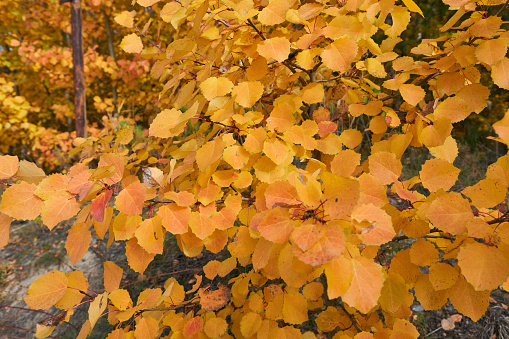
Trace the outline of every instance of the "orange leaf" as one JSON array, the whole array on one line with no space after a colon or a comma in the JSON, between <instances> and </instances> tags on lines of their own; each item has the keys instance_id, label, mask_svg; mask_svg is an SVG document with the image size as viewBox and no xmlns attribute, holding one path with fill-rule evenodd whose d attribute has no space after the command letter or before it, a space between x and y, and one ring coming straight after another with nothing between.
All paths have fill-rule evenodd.
<instances>
[{"instance_id":1,"label":"orange leaf","mask_svg":"<svg viewBox=\"0 0 509 339\"><path fill-rule=\"evenodd\" d=\"M285 61L288 57L290 53L290 43L287 38L278 37L265 40L261 43L259 43L257 49L258 53L267 59L271 58L281 62Z\"/></svg>"},{"instance_id":2,"label":"orange leaf","mask_svg":"<svg viewBox=\"0 0 509 339\"><path fill-rule=\"evenodd\" d=\"M476 291L492 290L503 283L507 278L509 274L509 270L508 259L502 250L485 244L481 244L476 242L472 242L461 248L458 254L458 264L461 269L461 273L465 276L466 280L473 286Z\"/></svg>"},{"instance_id":3,"label":"orange leaf","mask_svg":"<svg viewBox=\"0 0 509 339\"><path fill-rule=\"evenodd\" d=\"M430 281L428 275L420 275L417 280L414 287L416 299L421 303L425 310L436 310L442 307L447 301L448 292L445 290L435 291Z\"/></svg>"},{"instance_id":4,"label":"orange leaf","mask_svg":"<svg viewBox=\"0 0 509 339\"><path fill-rule=\"evenodd\" d=\"M369 156L369 167L370 173L381 181L384 185L390 184L397 180L401 174L402 166L401 161L397 159L394 153L388 152L378 152Z\"/></svg>"},{"instance_id":5,"label":"orange leaf","mask_svg":"<svg viewBox=\"0 0 509 339\"><path fill-rule=\"evenodd\" d=\"M465 119L470 115L470 111L467 109L467 105L465 101L459 97L450 97L446 99L437 106L434 112L435 119L438 119L443 117L447 117L453 123L459 122Z\"/></svg>"},{"instance_id":6,"label":"orange leaf","mask_svg":"<svg viewBox=\"0 0 509 339\"><path fill-rule=\"evenodd\" d=\"M301 89L301 93L302 99L303 102L308 104L319 103L323 101L324 99L325 94L324 89L322 84L316 83L310 83Z\"/></svg>"},{"instance_id":7,"label":"orange leaf","mask_svg":"<svg viewBox=\"0 0 509 339\"><path fill-rule=\"evenodd\" d=\"M463 276L460 275L456 283L452 288L448 290L448 297L454 308L464 315L469 317L474 321L478 321L486 311L489 305L489 296L491 290L477 291L467 282Z\"/></svg>"},{"instance_id":8,"label":"orange leaf","mask_svg":"<svg viewBox=\"0 0 509 339\"><path fill-rule=\"evenodd\" d=\"M112 153L107 154L103 154L100 159L98 166L98 168L114 165L114 172L112 176L106 179L106 183L111 185L116 183L120 181L123 177L124 171L124 161L122 157Z\"/></svg>"},{"instance_id":9,"label":"orange leaf","mask_svg":"<svg viewBox=\"0 0 509 339\"><path fill-rule=\"evenodd\" d=\"M46 177L44 171L35 164L24 160L19 161L19 168L15 175L19 178L29 183L33 184L37 184Z\"/></svg>"},{"instance_id":10,"label":"orange leaf","mask_svg":"<svg viewBox=\"0 0 509 339\"><path fill-rule=\"evenodd\" d=\"M107 292L111 292L119 288L120 284L122 278L123 270L119 267L112 261L106 261L103 263L104 267L104 287Z\"/></svg>"},{"instance_id":11,"label":"orange leaf","mask_svg":"<svg viewBox=\"0 0 509 339\"><path fill-rule=\"evenodd\" d=\"M429 208L427 215L429 219L433 224L436 227L443 231L458 235L466 232L465 226L469 221L473 219L473 214L469 202L458 193L452 192L439 197L432 202Z\"/></svg>"},{"instance_id":12,"label":"orange leaf","mask_svg":"<svg viewBox=\"0 0 509 339\"><path fill-rule=\"evenodd\" d=\"M183 333L186 338L190 338L196 335L202 330L203 326L203 318L200 316L195 316L187 321L184 327Z\"/></svg>"},{"instance_id":13,"label":"orange leaf","mask_svg":"<svg viewBox=\"0 0 509 339\"><path fill-rule=\"evenodd\" d=\"M127 215L133 215L140 214L142 211L145 198L146 186L136 180L123 189L118 195L115 202L118 211Z\"/></svg>"},{"instance_id":14,"label":"orange leaf","mask_svg":"<svg viewBox=\"0 0 509 339\"><path fill-rule=\"evenodd\" d=\"M13 218L20 220L34 220L40 213L44 203L40 198L34 195L35 190L38 189L36 185L23 182L12 185L4 191L0 204L0 212L1 212Z\"/></svg>"},{"instance_id":15,"label":"orange leaf","mask_svg":"<svg viewBox=\"0 0 509 339\"><path fill-rule=\"evenodd\" d=\"M68 284L68 280L65 274L54 269L53 271L41 276L35 281L31 285L28 289L27 294L24 299L24 300L28 307L35 309L48 309L60 300L66 293Z\"/></svg>"},{"instance_id":16,"label":"orange leaf","mask_svg":"<svg viewBox=\"0 0 509 339\"><path fill-rule=\"evenodd\" d=\"M352 263L352 280L349 288L342 298L349 305L357 309L362 313L367 313L377 304L384 281L383 274L383 268L378 264L364 257L355 257L351 259Z\"/></svg>"},{"instance_id":17,"label":"orange leaf","mask_svg":"<svg viewBox=\"0 0 509 339\"><path fill-rule=\"evenodd\" d=\"M143 316L136 324L136 328L134 332L134 337L139 338L154 339L158 337L159 329L159 322L155 319L151 317L147 316Z\"/></svg>"},{"instance_id":18,"label":"orange leaf","mask_svg":"<svg viewBox=\"0 0 509 339\"><path fill-rule=\"evenodd\" d=\"M353 61L356 56L357 56L358 48L357 44L349 38L343 37L342 38L336 39L333 43L328 45L321 54L322 59L325 65L332 70L337 71L344 73L350 70L350 65Z\"/></svg>"},{"instance_id":19,"label":"orange leaf","mask_svg":"<svg viewBox=\"0 0 509 339\"><path fill-rule=\"evenodd\" d=\"M423 99L425 95L425 91L420 87L412 84L402 84L399 89L402 96L404 100L413 106L417 106L418 103Z\"/></svg>"},{"instance_id":20,"label":"orange leaf","mask_svg":"<svg viewBox=\"0 0 509 339\"><path fill-rule=\"evenodd\" d=\"M280 207L276 207L268 212L262 220L258 226L258 230L263 237L268 240L277 243L283 243L287 241L294 228L295 221L291 220L290 215L287 209Z\"/></svg>"},{"instance_id":21,"label":"orange leaf","mask_svg":"<svg viewBox=\"0 0 509 339\"><path fill-rule=\"evenodd\" d=\"M420 173L420 177L422 181L422 185L426 188L432 192L436 192L440 189L449 190L455 183L458 177L460 170L448 161L437 159L430 159L425 162L421 169Z\"/></svg>"},{"instance_id":22,"label":"orange leaf","mask_svg":"<svg viewBox=\"0 0 509 339\"><path fill-rule=\"evenodd\" d=\"M381 307L389 312L394 313L399 309L405 300L408 293L409 293L404 280L399 274L393 273L389 273L381 291L381 295L379 300Z\"/></svg>"},{"instance_id":23,"label":"orange leaf","mask_svg":"<svg viewBox=\"0 0 509 339\"><path fill-rule=\"evenodd\" d=\"M491 208L503 202L506 197L507 192L507 188L501 184L498 180L487 179L483 179L473 186L467 187L460 193L471 199L473 205L474 205L478 208Z\"/></svg>"},{"instance_id":24,"label":"orange leaf","mask_svg":"<svg viewBox=\"0 0 509 339\"><path fill-rule=\"evenodd\" d=\"M446 263L433 263L429 268L429 279L435 291L447 289L451 287L455 284L458 279L459 275L459 270L456 268Z\"/></svg>"},{"instance_id":25,"label":"orange leaf","mask_svg":"<svg viewBox=\"0 0 509 339\"><path fill-rule=\"evenodd\" d=\"M68 196L58 196L45 201L41 213L41 218L43 222L50 230L62 221L69 219L76 215L79 211L81 206L74 197L69 194Z\"/></svg>"},{"instance_id":26,"label":"orange leaf","mask_svg":"<svg viewBox=\"0 0 509 339\"><path fill-rule=\"evenodd\" d=\"M377 207L372 204L357 206L350 216L359 222L366 220L372 224L367 227L361 229L361 235L360 237L365 244L370 245L381 245L391 240L396 235L391 218L386 212L379 207Z\"/></svg>"},{"instance_id":27,"label":"orange leaf","mask_svg":"<svg viewBox=\"0 0 509 339\"><path fill-rule=\"evenodd\" d=\"M242 316L242 320L240 322L240 330L242 334L245 338L249 338L255 335L258 331L262 323L262 317L258 314L254 312L249 312Z\"/></svg>"},{"instance_id":28,"label":"orange leaf","mask_svg":"<svg viewBox=\"0 0 509 339\"><path fill-rule=\"evenodd\" d=\"M289 205L298 204L296 197L297 192L295 188L287 181L276 181L268 186L265 192L265 199L266 207L269 209L279 206L283 207Z\"/></svg>"},{"instance_id":29,"label":"orange leaf","mask_svg":"<svg viewBox=\"0 0 509 339\"><path fill-rule=\"evenodd\" d=\"M9 234L12 218L6 215L7 214L0 213L0 248L1 248L7 245L9 240Z\"/></svg>"},{"instance_id":30,"label":"orange leaf","mask_svg":"<svg viewBox=\"0 0 509 339\"><path fill-rule=\"evenodd\" d=\"M303 295L299 293L293 294L284 294L283 313L283 318L285 322L295 325L305 323L308 319L308 304L306 299Z\"/></svg>"},{"instance_id":31,"label":"orange leaf","mask_svg":"<svg viewBox=\"0 0 509 339\"><path fill-rule=\"evenodd\" d=\"M0 179L7 179L13 176L18 170L19 165L19 161L17 156L2 155L1 157L0 155Z\"/></svg>"},{"instance_id":32,"label":"orange leaf","mask_svg":"<svg viewBox=\"0 0 509 339\"><path fill-rule=\"evenodd\" d=\"M89 223L76 223L69 229L69 233L67 238L65 247L72 264L73 265L85 255L89 248L91 238L90 225Z\"/></svg>"},{"instance_id":33,"label":"orange leaf","mask_svg":"<svg viewBox=\"0 0 509 339\"><path fill-rule=\"evenodd\" d=\"M153 259L155 255L147 252L138 244L136 239L132 238L125 244L126 248L126 256L130 267L135 271L143 275L143 273L149 264Z\"/></svg>"},{"instance_id":34,"label":"orange leaf","mask_svg":"<svg viewBox=\"0 0 509 339\"><path fill-rule=\"evenodd\" d=\"M180 207L175 204L171 203L170 204L163 206L158 210L157 214L162 217L162 224L166 229L168 231L173 234L185 234L188 230L188 226L191 210L189 207Z\"/></svg>"},{"instance_id":35,"label":"orange leaf","mask_svg":"<svg viewBox=\"0 0 509 339\"><path fill-rule=\"evenodd\" d=\"M216 228L214 223L212 219L208 216L198 212L191 212L189 220L189 226L193 232L199 239L203 240L212 234Z\"/></svg>"}]
</instances>

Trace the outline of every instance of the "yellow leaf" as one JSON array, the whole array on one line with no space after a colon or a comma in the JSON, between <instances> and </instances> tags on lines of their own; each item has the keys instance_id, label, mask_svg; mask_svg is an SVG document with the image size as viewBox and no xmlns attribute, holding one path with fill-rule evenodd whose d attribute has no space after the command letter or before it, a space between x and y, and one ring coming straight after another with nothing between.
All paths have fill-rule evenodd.
<instances>
[{"instance_id":1,"label":"yellow leaf","mask_svg":"<svg viewBox=\"0 0 509 339\"><path fill-rule=\"evenodd\" d=\"M461 269L461 273L465 276L466 280L473 286L476 291L492 290L503 283L507 278L509 274L509 265L507 265L508 259L505 254L501 249L484 244L472 242L461 248L458 254L458 264Z\"/></svg>"},{"instance_id":2,"label":"yellow leaf","mask_svg":"<svg viewBox=\"0 0 509 339\"><path fill-rule=\"evenodd\" d=\"M406 288L405 280L398 274L394 273L389 273L381 291L381 295L379 300L381 307L389 312L394 313L399 309L405 300L408 293L408 288Z\"/></svg>"},{"instance_id":3,"label":"yellow leaf","mask_svg":"<svg viewBox=\"0 0 509 339\"><path fill-rule=\"evenodd\" d=\"M423 13L416 3L412 0L402 0L405 5L410 11L419 13L422 17L424 17Z\"/></svg>"},{"instance_id":4,"label":"yellow leaf","mask_svg":"<svg viewBox=\"0 0 509 339\"><path fill-rule=\"evenodd\" d=\"M196 151L196 162L200 171L205 172L208 166L220 159L221 156L225 147L225 144L222 138L217 137L215 140L210 141L203 145L200 149Z\"/></svg>"},{"instance_id":5,"label":"yellow leaf","mask_svg":"<svg viewBox=\"0 0 509 339\"><path fill-rule=\"evenodd\" d=\"M157 215L152 218L149 218L142 221L135 233L139 245L147 251L147 252L155 254L163 254L163 246L164 238L166 230L162 226L162 218Z\"/></svg>"},{"instance_id":6,"label":"yellow leaf","mask_svg":"<svg viewBox=\"0 0 509 339\"><path fill-rule=\"evenodd\" d=\"M94 327L97 321L105 310L108 304L108 294L109 293L105 292L104 293L97 295L94 299L90 304L88 312L89 314L90 328Z\"/></svg>"},{"instance_id":7,"label":"yellow leaf","mask_svg":"<svg viewBox=\"0 0 509 339\"><path fill-rule=\"evenodd\" d=\"M458 279L459 275L459 271L456 266L456 268L446 263L432 263L429 268L429 278L430 282L435 290L436 291L448 289L454 285Z\"/></svg>"},{"instance_id":8,"label":"yellow leaf","mask_svg":"<svg viewBox=\"0 0 509 339\"><path fill-rule=\"evenodd\" d=\"M267 59L271 58L281 62L285 61L288 57L290 52L290 43L287 38L277 37L275 38L268 39L257 45L259 46L257 48L258 53Z\"/></svg>"},{"instance_id":9,"label":"yellow leaf","mask_svg":"<svg viewBox=\"0 0 509 339\"><path fill-rule=\"evenodd\" d=\"M117 289L113 291L107 295L115 307L122 311L126 310L128 307L132 307L132 301L131 299L128 291L124 289Z\"/></svg>"},{"instance_id":10,"label":"yellow leaf","mask_svg":"<svg viewBox=\"0 0 509 339\"><path fill-rule=\"evenodd\" d=\"M263 85L258 81L247 81L239 84L233 88L232 94L235 98L235 102L239 104L243 107L248 108L252 107L261 97L263 93L264 89Z\"/></svg>"},{"instance_id":11,"label":"yellow leaf","mask_svg":"<svg viewBox=\"0 0 509 339\"><path fill-rule=\"evenodd\" d=\"M330 300L340 297L346 293L350 286L353 275L352 266L352 262L348 259L343 256L339 257L331 260L331 261L324 265L324 269L327 280L327 294Z\"/></svg>"},{"instance_id":12,"label":"yellow leaf","mask_svg":"<svg viewBox=\"0 0 509 339\"><path fill-rule=\"evenodd\" d=\"M137 33L133 33L126 36L125 36L120 44L120 46L125 52L130 53L138 54L139 53L143 50L143 44L140 37L135 34Z\"/></svg>"},{"instance_id":13,"label":"yellow leaf","mask_svg":"<svg viewBox=\"0 0 509 339\"><path fill-rule=\"evenodd\" d=\"M472 202L472 204L478 208L492 208L501 203L506 197L507 192L507 188L503 185L497 180L487 179L483 179L476 184L470 187L466 187L461 193L469 198Z\"/></svg>"},{"instance_id":14,"label":"yellow leaf","mask_svg":"<svg viewBox=\"0 0 509 339\"><path fill-rule=\"evenodd\" d=\"M228 328L228 323L224 319L216 317L215 317L208 319L205 324L204 329L205 334L210 338L215 339L219 338L226 333L226 332Z\"/></svg>"},{"instance_id":15,"label":"yellow leaf","mask_svg":"<svg viewBox=\"0 0 509 339\"><path fill-rule=\"evenodd\" d=\"M145 7L149 7L160 1L161 0L137 0L137 3L142 6Z\"/></svg>"},{"instance_id":16,"label":"yellow leaf","mask_svg":"<svg viewBox=\"0 0 509 339\"><path fill-rule=\"evenodd\" d=\"M149 132L149 136L154 136L160 138L169 138L173 136L172 129L177 125L178 119L182 113L174 108L172 109L166 109L160 112L153 121L150 125Z\"/></svg>"},{"instance_id":17,"label":"yellow leaf","mask_svg":"<svg viewBox=\"0 0 509 339\"><path fill-rule=\"evenodd\" d=\"M114 20L120 25L128 28L132 28L134 23L134 19L133 19L136 14L136 11L122 11L122 12L114 17Z\"/></svg>"},{"instance_id":18,"label":"yellow leaf","mask_svg":"<svg viewBox=\"0 0 509 339\"><path fill-rule=\"evenodd\" d=\"M504 58L494 65L492 67L491 75L494 83L498 86L505 89L509 89L509 58Z\"/></svg>"},{"instance_id":19,"label":"yellow leaf","mask_svg":"<svg viewBox=\"0 0 509 339\"><path fill-rule=\"evenodd\" d=\"M368 58L365 62L365 66L370 74L376 77L380 78L384 78L388 75L387 74L381 62L376 59L372 58ZM406 1L410 1L412 0L408 0Z\"/></svg>"},{"instance_id":20,"label":"yellow leaf","mask_svg":"<svg viewBox=\"0 0 509 339\"><path fill-rule=\"evenodd\" d=\"M228 78L224 77L216 78L218 77L210 77L203 81L199 86L203 94L207 100L211 100L216 97L220 96L224 96L230 93L234 85Z\"/></svg>"},{"instance_id":21,"label":"yellow leaf","mask_svg":"<svg viewBox=\"0 0 509 339\"><path fill-rule=\"evenodd\" d=\"M286 17L286 13L289 8L289 2L286 0L276 0L271 2L259 13L258 18L261 24L266 25L276 25L284 22Z\"/></svg>"},{"instance_id":22,"label":"yellow leaf","mask_svg":"<svg viewBox=\"0 0 509 339\"><path fill-rule=\"evenodd\" d=\"M507 43L501 38L497 39L487 40L480 43L476 48L475 54L478 60L485 63L489 65L493 65L504 58L507 52Z\"/></svg>"},{"instance_id":23,"label":"yellow leaf","mask_svg":"<svg viewBox=\"0 0 509 339\"><path fill-rule=\"evenodd\" d=\"M308 319L308 304L306 299L300 292L295 294L284 294L283 311L283 320L288 323L295 325L305 323Z\"/></svg>"},{"instance_id":24,"label":"yellow leaf","mask_svg":"<svg viewBox=\"0 0 509 339\"><path fill-rule=\"evenodd\" d=\"M262 323L262 319L260 315L251 311L243 316L241 321L240 324L240 330L243 336L247 338L251 337L255 334L256 334L260 327Z\"/></svg>"},{"instance_id":25,"label":"yellow leaf","mask_svg":"<svg viewBox=\"0 0 509 339\"><path fill-rule=\"evenodd\" d=\"M31 285L28 289L27 294L24 299L24 300L28 307L35 309L48 309L59 301L66 293L68 284L68 280L65 274L54 269L53 271L41 276L35 281Z\"/></svg>"}]
</instances>

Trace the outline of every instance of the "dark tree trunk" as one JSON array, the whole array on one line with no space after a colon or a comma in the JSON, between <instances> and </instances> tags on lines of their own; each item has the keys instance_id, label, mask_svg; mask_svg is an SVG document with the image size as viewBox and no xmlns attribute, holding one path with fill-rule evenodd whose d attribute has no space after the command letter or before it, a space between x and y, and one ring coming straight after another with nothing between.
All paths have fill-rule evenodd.
<instances>
[{"instance_id":1,"label":"dark tree trunk","mask_svg":"<svg viewBox=\"0 0 509 339\"><path fill-rule=\"evenodd\" d=\"M81 0L71 0L71 22L72 44L73 71L74 79L75 128L77 137L86 137L86 120L85 97L84 65L83 54L83 44L81 6Z\"/></svg>"}]
</instances>

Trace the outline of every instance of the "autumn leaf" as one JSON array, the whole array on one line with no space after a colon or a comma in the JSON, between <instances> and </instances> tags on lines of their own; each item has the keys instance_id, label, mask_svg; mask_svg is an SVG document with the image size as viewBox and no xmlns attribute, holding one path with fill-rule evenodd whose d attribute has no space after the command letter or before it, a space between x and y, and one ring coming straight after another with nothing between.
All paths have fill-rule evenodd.
<instances>
[{"instance_id":1,"label":"autumn leaf","mask_svg":"<svg viewBox=\"0 0 509 339\"><path fill-rule=\"evenodd\" d=\"M252 107L261 97L264 89L261 83L257 81L247 81L239 84L233 88L232 94L235 98L235 102L246 108Z\"/></svg>"},{"instance_id":2,"label":"autumn leaf","mask_svg":"<svg viewBox=\"0 0 509 339\"><path fill-rule=\"evenodd\" d=\"M383 285L384 280L381 266L366 258L362 257L358 257L356 258L352 258L352 280L350 286L342 298L347 304L358 309L361 313L367 313L377 304Z\"/></svg>"},{"instance_id":3,"label":"autumn leaf","mask_svg":"<svg viewBox=\"0 0 509 339\"><path fill-rule=\"evenodd\" d=\"M55 197L48 200L44 201L43 206L41 212L41 218L43 222L50 230L54 228L60 222L71 218L76 215L79 211L81 206L72 195L67 196L63 195L56 195Z\"/></svg>"},{"instance_id":4,"label":"autumn leaf","mask_svg":"<svg viewBox=\"0 0 509 339\"><path fill-rule=\"evenodd\" d=\"M3 213L0 213L0 249L8 244L9 240L10 232L9 234L12 218Z\"/></svg>"},{"instance_id":5,"label":"autumn leaf","mask_svg":"<svg viewBox=\"0 0 509 339\"><path fill-rule=\"evenodd\" d=\"M76 223L70 228L68 236L66 242L66 248L68 256L71 261L72 265L75 265L77 261L81 259L85 254L88 250L90 243L91 238L90 225L87 223Z\"/></svg>"},{"instance_id":6,"label":"autumn leaf","mask_svg":"<svg viewBox=\"0 0 509 339\"><path fill-rule=\"evenodd\" d=\"M134 33L131 34L126 36L125 36L120 44L120 46L125 52L130 53L138 54L139 53L143 50L143 44L140 37L138 36Z\"/></svg>"},{"instance_id":7,"label":"autumn leaf","mask_svg":"<svg viewBox=\"0 0 509 339\"><path fill-rule=\"evenodd\" d=\"M13 185L7 188L2 195L2 198L0 204L0 212L1 212L13 218L21 220L33 220L39 215L44 204L42 200L34 194L37 188L36 185L23 182Z\"/></svg>"},{"instance_id":8,"label":"autumn leaf","mask_svg":"<svg viewBox=\"0 0 509 339\"><path fill-rule=\"evenodd\" d=\"M0 155L0 179L7 179L13 176L18 170L19 165L19 161L17 156L2 155L1 157Z\"/></svg>"},{"instance_id":9,"label":"autumn leaf","mask_svg":"<svg viewBox=\"0 0 509 339\"><path fill-rule=\"evenodd\" d=\"M117 209L121 212L127 215L131 215L140 214L143 208L145 198L146 188L143 184L138 181L134 181L122 190L118 195L115 202Z\"/></svg>"},{"instance_id":10,"label":"autumn leaf","mask_svg":"<svg viewBox=\"0 0 509 339\"><path fill-rule=\"evenodd\" d=\"M285 38L279 37L264 40L262 43L258 44L257 50L259 54L267 59L274 59L279 62L285 61L290 53L290 42Z\"/></svg>"},{"instance_id":11,"label":"autumn leaf","mask_svg":"<svg viewBox=\"0 0 509 339\"><path fill-rule=\"evenodd\" d=\"M123 270L112 261L106 261L103 263L104 269L104 287L106 291L110 293L115 290L119 288L122 277Z\"/></svg>"},{"instance_id":12,"label":"autumn leaf","mask_svg":"<svg viewBox=\"0 0 509 339\"><path fill-rule=\"evenodd\" d=\"M338 71L343 73L348 71L352 62L357 55L358 47L356 43L352 40L348 38L339 38L325 48L321 55L323 61L326 66L335 71Z\"/></svg>"},{"instance_id":13,"label":"autumn leaf","mask_svg":"<svg viewBox=\"0 0 509 339\"><path fill-rule=\"evenodd\" d=\"M24 299L24 300L28 307L35 309L48 309L59 301L66 293L68 284L68 279L65 274L54 269L53 271L41 276L35 281L31 285L28 289L27 294Z\"/></svg>"}]
</instances>

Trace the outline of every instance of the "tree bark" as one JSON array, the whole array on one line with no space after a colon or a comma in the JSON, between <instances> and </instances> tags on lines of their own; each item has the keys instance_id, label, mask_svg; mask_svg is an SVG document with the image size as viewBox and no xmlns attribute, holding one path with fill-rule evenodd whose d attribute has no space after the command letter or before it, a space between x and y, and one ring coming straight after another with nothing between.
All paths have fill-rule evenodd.
<instances>
[{"instance_id":1,"label":"tree bark","mask_svg":"<svg viewBox=\"0 0 509 339\"><path fill-rule=\"evenodd\" d=\"M86 137L86 119L85 96L84 66L83 53L82 15L81 14L81 0L71 0L71 23L72 45L73 70L74 82L74 95L75 125L77 137Z\"/></svg>"}]
</instances>

